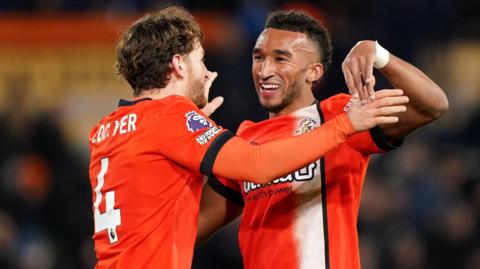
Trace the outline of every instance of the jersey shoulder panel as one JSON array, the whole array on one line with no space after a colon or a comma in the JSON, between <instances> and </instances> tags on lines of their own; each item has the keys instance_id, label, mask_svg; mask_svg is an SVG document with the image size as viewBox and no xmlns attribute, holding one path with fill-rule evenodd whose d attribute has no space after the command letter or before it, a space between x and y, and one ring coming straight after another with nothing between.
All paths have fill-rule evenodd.
<instances>
[{"instance_id":1,"label":"jersey shoulder panel","mask_svg":"<svg viewBox=\"0 0 480 269\"><path fill-rule=\"evenodd\" d=\"M324 120L328 120L337 115L345 111L351 99L351 95L343 93L340 93L326 99L320 102L320 104L321 110L326 119Z\"/></svg>"},{"instance_id":2,"label":"jersey shoulder panel","mask_svg":"<svg viewBox=\"0 0 480 269\"><path fill-rule=\"evenodd\" d=\"M199 110L197 106L189 99L185 97L176 95L172 95L170 96L156 100L152 100L148 102L143 102L139 104L141 109L147 109L156 117L160 116L173 114L178 113L182 111L189 110Z\"/></svg>"},{"instance_id":3,"label":"jersey shoulder panel","mask_svg":"<svg viewBox=\"0 0 480 269\"><path fill-rule=\"evenodd\" d=\"M246 120L242 122L239 126L237 130L237 135L238 135L242 134L245 130L249 128L250 126L255 125L255 122L248 120Z\"/></svg>"}]
</instances>

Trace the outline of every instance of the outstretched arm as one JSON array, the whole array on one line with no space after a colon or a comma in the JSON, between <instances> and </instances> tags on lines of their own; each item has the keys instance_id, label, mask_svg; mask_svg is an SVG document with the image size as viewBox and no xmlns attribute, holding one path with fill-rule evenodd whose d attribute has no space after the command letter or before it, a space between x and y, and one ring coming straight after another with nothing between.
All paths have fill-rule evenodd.
<instances>
[{"instance_id":1,"label":"outstretched arm","mask_svg":"<svg viewBox=\"0 0 480 269\"><path fill-rule=\"evenodd\" d=\"M226 198L215 191L207 184L204 184L203 190L201 198L198 229L195 245L197 247L205 242L216 232L237 218L242 213L242 206Z\"/></svg>"},{"instance_id":2,"label":"outstretched arm","mask_svg":"<svg viewBox=\"0 0 480 269\"><path fill-rule=\"evenodd\" d=\"M247 181L263 184L288 173L299 169L307 164L316 160L345 141L349 135L359 131L367 130L381 124L388 124L397 122L398 118L390 115L406 111L404 104L409 101L401 90L378 91L377 99L363 106L358 100L353 99L349 110L330 120L314 130L302 135L274 141L260 145L252 145L239 137L235 137L227 141L218 153L212 170L214 175L234 180Z\"/></svg>"},{"instance_id":3,"label":"outstretched arm","mask_svg":"<svg viewBox=\"0 0 480 269\"><path fill-rule=\"evenodd\" d=\"M440 117L448 108L448 100L442 89L426 75L414 66L387 52L373 41L366 40L358 42L352 49L346 58L342 66L348 88L353 95L357 94L360 98L365 100L372 99L374 95L373 91L374 81L373 72L374 64L377 59L377 67L382 74L396 88L404 90L405 94L410 100L407 106L407 111L398 115L399 119L398 123L386 125L381 125L381 127L387 137L394 139L398 139L404 137L418 128ZM379 57L384 59L380 59L380 66L378 66ZM388 57L386 61L381 62L385 59L385 55ZM384 53L379 55L376 51Z\"/></svg>"}]
</instances>

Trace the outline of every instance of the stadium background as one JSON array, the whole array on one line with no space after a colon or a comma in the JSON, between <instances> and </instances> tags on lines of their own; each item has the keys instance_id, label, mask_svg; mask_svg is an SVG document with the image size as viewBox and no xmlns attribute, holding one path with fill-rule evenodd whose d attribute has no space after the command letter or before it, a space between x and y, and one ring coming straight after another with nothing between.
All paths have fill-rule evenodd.
<instances>
[{"instance_id":1,"label":"stadium background","mask_svg":"<svg viewBox=\"0 0 480 269\"><path fill-rule=\"evenodd\" d=\"M364 188L359 223L362 264L365 269L388 268L408 269L421 268L480 268L480 178L477 170L480 158L480 71L480 2L475 0L425 0L421 1L405 0L272 1L248 0L224 1L187 0L175 2L191 9L206 32L207 67L220 73L211 91L211 96L223 95L226 101L213 117L222 125L234 130L243 119L261 120L267 116L257 102L250 76L251 49L269 11L287 7L305 8L322 20L331 32L335 49L333 64L315 93L320 99L346 90L341 71L341 62L355 42L362 39L378 39L388 50L418 66L428 74L448 93L451 108L444 117L409 137L402 148L385 156L373 158ZM87 137L89 130L101 116L114 109L119 98L127 98L131 95L127 83L116 77L113 70L115 41L122 29L144 13L166 5L167 1L139 0L135 1L51 0L0 0L0 269L69 269L92 268L94 261L92 240L91 196L88 175L88 152ZM236 222L197 251L192 269L241 268L241 261L236 244ZM386 85L383 79L377 85Z\"/></svg>"}]
</instances>

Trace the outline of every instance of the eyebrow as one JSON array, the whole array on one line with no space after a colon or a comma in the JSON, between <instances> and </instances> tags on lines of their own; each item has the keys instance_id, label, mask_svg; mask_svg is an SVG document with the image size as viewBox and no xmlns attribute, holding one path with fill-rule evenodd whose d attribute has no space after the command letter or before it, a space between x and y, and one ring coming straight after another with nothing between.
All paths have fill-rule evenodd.
<instances>
[{"instance_id":1,"label":"eyebrow","mask_svg":"<svg viewBox=\"0 0 480 269\"><path fill-rule=\"evenodd\" d=\"M277 55L278 56L285 56L291 58L293 57L293 54L290 52L285 50L275 49L274 51L273 49L273 54ZM262 50L259 48L254 48L252 54L262 53Z\"/></svg>"},{"instance_id":2,"label":"eyebrow","mask_svg":"<svg viewBox=\"0 0 480 269\"><path fill-rule=\"evenodd\" d=\"M273 52L275 54L281 56L285 56L291 58L293 56L291 52L284 50L275 49Z\"/></svg>"},{"instance_id":3,"label":"eyebrow","mask_svg":"<svg viewBox=\"0 0 480 269\"><path fill-rule=\"evenodd\" d=\"M262 51L262 50L258 48L254 48L252 52L252 54L255 54L263 52Z\"/></svg>"}]
</instances>

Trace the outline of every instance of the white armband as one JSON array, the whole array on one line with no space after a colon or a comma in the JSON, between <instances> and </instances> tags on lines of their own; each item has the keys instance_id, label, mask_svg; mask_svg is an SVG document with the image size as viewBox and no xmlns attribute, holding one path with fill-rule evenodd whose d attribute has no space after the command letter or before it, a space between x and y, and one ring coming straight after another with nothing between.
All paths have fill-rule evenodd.
<instances>
[{"instance_id":1,"label":"white armband","mask_svg":"<svg viewBox=\"0 0 480 269\"><path fill-rule=\"evenodd\" d=\"M375 45L376 53L374 62L374 66L376 69L380 69L384 67L388 62L389 61L390 53L384 48L376 41L375 40Z\"/></svg>"}]
</instances>

